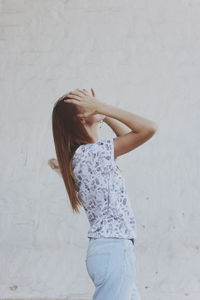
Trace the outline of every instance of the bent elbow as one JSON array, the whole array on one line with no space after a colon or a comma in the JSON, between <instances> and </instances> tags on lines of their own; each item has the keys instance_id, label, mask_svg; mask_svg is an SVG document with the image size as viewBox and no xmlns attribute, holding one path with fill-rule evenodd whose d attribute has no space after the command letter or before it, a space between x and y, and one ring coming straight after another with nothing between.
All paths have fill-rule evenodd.
<instances>
[{"instance_id":1,"label":"bent elbow","mask_svg":"<svg viewBox=\"0 0 200 300\"><path fill-rule=\"evenodd\" d=\"M151 127L149 128L149 132L155 134L159 127L157 123L153 123Z\"/></svg>"},{"instance_id":2,"label":"bent elbow","mask_svg":"<svg viewBox=\"0 0 200 300\"><path fill-rule=\"evenodd\" d=\"M152 137L156 132L158 130L158 126L155 122L153 125L146 130L146 134L145 134L148 139Z\"/></svg>"}]
</instances>

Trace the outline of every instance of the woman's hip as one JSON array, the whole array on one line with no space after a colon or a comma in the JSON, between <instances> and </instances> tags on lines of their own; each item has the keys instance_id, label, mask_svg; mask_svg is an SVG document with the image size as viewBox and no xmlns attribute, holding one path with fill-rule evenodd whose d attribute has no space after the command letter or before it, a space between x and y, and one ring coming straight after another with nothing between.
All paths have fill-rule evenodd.
<instances>
[{"instance_id":1,"label":"woman's hip","mask_svg":"<svg viewBox=\"0 0 200 300\"><path fill-rule=\"evenodd\" d=\"M96 238L98 239L90 238L85 261L88 273L90 277L94 283L96 287L102 285L108 281L116 283L120 281L122 277L126 278L129 282L133 281L135 272L135 251L133 242L129 239L119 238Z\"/></svg>"}]
</instances>

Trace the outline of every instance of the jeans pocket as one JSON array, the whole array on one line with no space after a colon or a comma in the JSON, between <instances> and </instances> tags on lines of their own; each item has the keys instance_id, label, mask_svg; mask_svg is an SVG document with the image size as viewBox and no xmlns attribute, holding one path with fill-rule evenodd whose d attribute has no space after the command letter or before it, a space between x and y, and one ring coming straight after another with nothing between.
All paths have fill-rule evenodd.
<instances>
[{"instance_id":1,"label":"jeans pocket","mask_svg":"<svg viewBox=\"0 0 200 300\"><path fill-rule=\"evenodd\" d=\"M85 260L88 273L94 284L96 286L102 285L106 280L107 278L110 261L111 252L103 252L101 253L95 253L87 255L86 260Z\"/></svg>"}]
</instances>

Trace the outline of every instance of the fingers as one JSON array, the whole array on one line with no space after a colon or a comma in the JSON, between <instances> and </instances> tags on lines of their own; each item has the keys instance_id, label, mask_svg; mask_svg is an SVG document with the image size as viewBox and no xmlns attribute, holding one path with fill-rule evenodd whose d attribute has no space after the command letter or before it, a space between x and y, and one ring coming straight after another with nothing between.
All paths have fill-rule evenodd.
<instances>
[{"instance_id":1,"label":"fingers","mask_svg":"<svg viewBox=\"0 0 200 300\"><path fill-rule=\"evenodd\" d=\"M71 99L65 99L64 102L66 103L79 104L80 106L80 101L78 100L73 99L69 98Z\"/></svg>"},{"instance_id":2,"label":"fingers","mask_svg":"<svg viewBox=\"0 0 200 300\"><path fill-rule=\"evenodd\" d=\"M83 89L83 91L87 97L88 96L90 95L88 91L85 89Z\"/></svg>"},{"instance_id":3,"label":"fingers","mask_svg":"<svg viewBox=\"0 0 200 300\"><path fill-rule=\"evenodd\" d=\"M79 90L81 89L76 89L82 93L82 95L86 96L90 96L89 92L85 89Z\"/></svg>"},{"instance_id":4,"label":"fingers","mask_svg":"<svg viewBox=\"0 0 200 300\"><path fill-rule=\"evenodd\" d=\"M95 93L93 89L91 87L92 94L95 98Z\"/></svg>"},{"instance_id":5,"label":"fingers","mask_svg":"<svg viewBox=\"0 0 200 300\"><path fill-rule=\"evenodd\" d=\"M89 92L85 89L81 90L79 89L75 89L77 90L71 91L67 94L67 99L64 100L64 102L68 103L80 104L80 100L82 100L82 97L85 96L90 96ZM94 92L95 91L91 92L94 93ZM79 103L78 102L79 100Z\"/></svg>"},{"instance_id":6,"label":"fingers","mask_svg":"<svg viewBox=\"0 0 200 300\"><path fill-rule=\"evenodd\" d=\"M48 163L52 169L59 168L58 163L57 165L57 160L52 158L53 159L49 159L48 162Z\"/></svg>"},{"instance_id":7,"label":"fingers","mask_svg":"<svg viewBox=\"0 0 200 300\"><path fill-rule=\"evenodd\" d=\"M69 94L79 95L80 96L90 96L89 92L85 89L79 90L81 89L77 89L75 90L70 92Z\"/></svg>"},{"instance_id":8,"label":"fingers","mask_svg":"<svg viewBox=\"0 0 200 300\"><path fill-rule=\"evenodd\" d=\"M81 100L82 97L80 95L73 93L69 92L71 93L67 94L67 98L72 98L77 100Z\"/></svg>"},{"instance_id":9,"label":"fingers","mask_svg":"<svg viewBox=\"0 0 200 300\"><path fill-rule=\"evenodd\" d=\"M68 95L67 93L67 99L64 100L64 102L69 103L80 104L81 97L77 95L73 94L71 94L71 91Z\"/></svg>"},{"instance_id":10,"label":"fingers","mask_svg":"<svg viewBox=\"0 0 200 300\"><path fill-rule=\"evenodd\" d=\"M81 113L77 114L77 117L80 118L86 118L88 116L85 114L79 114Z\"/></svg>"},{"instance_id":11,"label":"fingers","mask_svg":"<svg viewBox=\"0 0 200 300\"><path fill-rule=\"evenodd\" d=\"M83 92L83 91L77 89L74 91L72 91L67 94L68 95L76 95L80 97L82 97L84 95Z\"/></svg>"},{"instance_id":12,"label":"fingers","mask_svg":"<svg viewBox=\"0 0 200 300\"><path fill-rule=\"evenodd\" d=\"M77 89L75 90L81 93L80 94L80 95L84 95L85 97L85 92L83 90Z\"/></svg>"}]
</instances>

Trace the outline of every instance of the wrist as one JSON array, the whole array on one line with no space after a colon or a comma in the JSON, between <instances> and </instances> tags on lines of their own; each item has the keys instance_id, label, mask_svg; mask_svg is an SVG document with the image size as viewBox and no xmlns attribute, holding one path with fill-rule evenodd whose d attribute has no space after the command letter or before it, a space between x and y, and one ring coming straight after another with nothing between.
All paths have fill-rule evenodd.
<instances>
[{"instance_id":1,"label":"wrist","mask_svg":"<svg viewBox=\"0 0 200 300\"><path fill-rule=\"evenodd\" d=\"M105 124L108 120L108 116L105 115L104 119L103 117L103 122L105 122Z\"/></svg>"},{"instance_id":2,"label":"wrist","mask_svg":"<svg viewBox=\"0 0 200 300\"><path fill-rule=\"evenodd\" d=\"M96 113L99 114L105 115L105 117L106 117L109 110L109 105L99 100L99 102L96 108Z\"/></svg>"}]
</instances>

